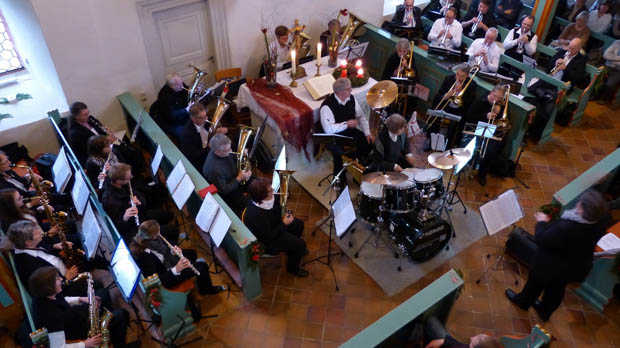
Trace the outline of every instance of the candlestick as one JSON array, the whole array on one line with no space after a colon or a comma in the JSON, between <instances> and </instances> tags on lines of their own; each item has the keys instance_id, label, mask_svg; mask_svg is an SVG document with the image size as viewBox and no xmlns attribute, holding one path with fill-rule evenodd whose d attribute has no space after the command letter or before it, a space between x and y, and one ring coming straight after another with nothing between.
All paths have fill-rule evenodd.
<instances>
[{"instance_id":1,"label":"candlestick","mask_svg":"<svg viewBox=\"0 0 620 348\"><path fill-rule=\"evenodd\" d=\"M360 67L357 71L357 78L363 78L364 76L364 70L361 68Z\"/></svg>"},{"instance_id":2,"label":"candlestick","mask_svg":"<svg viewBox=\"0 0 620 348\"><path fill-rule=\"evenodd\" d=\"M323 43L319 42L317 44L317 63L317 67L321 65L321 58L322 44Z\"/></svg>"},{"instance_id":3,"label":"candlestick","mask_svg":"<svg viewBox=\"0 0 620 348\"><path fill-rule=\"evenodd\" d=\"M359 59L358 59L355 64L356 69L358 69L362 67L362 61Z\"/></svg>"},{"instance_id":4,"label":"candlestick","mask_svg":"<svg viewBox=\"0 0 620 348\"><path fill-rule=\"evenodd\" d=\"M320 62L317 62L316 67L317 67L317 71L315 75L313 76L317 77L321 76L320 71Z\"/></svg>"},{"instance_id":5,"label":"candlestick","mask_svg":"<svg viewBox=\"0 0 620 348\"><path fill-rule=\"evenodd\" d=\"M290 53L291 57L292 64L291 67L291 74L294 82L295 79L296 71L296 52L294 48Z\"/></svg>"}]
</instances>

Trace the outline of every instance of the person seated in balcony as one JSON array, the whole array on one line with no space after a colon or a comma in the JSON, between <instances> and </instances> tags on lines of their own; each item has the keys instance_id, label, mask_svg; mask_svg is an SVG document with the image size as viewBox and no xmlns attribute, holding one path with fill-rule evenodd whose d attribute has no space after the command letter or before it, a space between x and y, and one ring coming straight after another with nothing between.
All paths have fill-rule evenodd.
<instances>
[{"instance_id":1,"label":"person seated in balcony","mask_svg":"<svg viewBox=\"0 0 620 348\"><path fill-rule=\"evenodd\" d=\"M562 12L558 12L556 15L557 17L565 19L570 22L574 22L578 14L584 11L587 11L586 2L585 0L576 0L572 6L568 7ZM564 2L566 1L562 1L560 2Z\"/></svg>"},{"instance_id":2,"label":"person seated in balcony","mask_svg":"<svg viewBox=\"0 0 620 348\"><path fill-rule=\"evenodd\" d=\"M609 13L611 9L611 2L603 2L599 4L598 9L594 10L589 13L588 25L589 29L593 32L601 33L605 33L609 27L612 20L612 15Z\"/></svg>"},{"instance_id":3,"label":"person seated in balcony","mask_svg":"<svg viewBox=\"0 0 620 348\"><path fill-rule=\"evenodd\" d=\"M605 64L607 68L607 79L603 88L601 97L600 104L606 104L610 103L617 92L620 85L620 40L615 40L614 43L606 49L603 56L607 62Z\"/></svg>"},{"instance_id":4,"label":"person seated in balcony","mask_svg":"<svg viewBox=\"0 0 620 348\"><path fill-rule=\"evenodd\" d=\"M498 25L503 27L507 29L514 27L517 22L523 7L522 0L501 0L497 5L494 11L494 15L496 16Z\"/></svg>"},{"instance_id":5,"label":"person seated in balcony","mask_svg":"<svg viewBox=\"0 0 620 348\"><path fill-rule=\"evenodd\" d=\"M582 11L576 18L575 23L572 23L565 28L557 39L551 42L550 46L559 49L568 49L568 45L573 39L577 38L581 39L581 45L585 48L590 37L591 30L589 29L587 25L589 18L589 13L586 11Z\"/></svg>"}]
</instances>

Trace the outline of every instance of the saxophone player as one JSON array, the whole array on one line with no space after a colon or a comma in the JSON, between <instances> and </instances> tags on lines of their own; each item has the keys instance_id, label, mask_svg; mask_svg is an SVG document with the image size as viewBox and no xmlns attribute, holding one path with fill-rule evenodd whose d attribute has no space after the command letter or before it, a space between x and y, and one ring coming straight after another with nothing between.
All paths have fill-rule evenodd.
<instances>
[{"instance_id":1,"label":"saxophone player","mask_svg":"<svg viewBox=\"0 0 620 348\"><path fill-rule=\"evenodd\" d=\"M102 344L104 338L101 333L88 338L90 328L89 310L98 310L98 299L96 304L88 303L88 297L70 297L63 294L62 281L54 267L45 267L37 269L30 277L27 284L33 298L32 302L33 314L36 327L47 327L50 348L73 347L97 347ZM124 347L140 347L140 342L125 343L127 330L129 323L129 313L123 309L115 309L112 313L112 318L109 324L109 343L113 344L115 348ZM66 341L80 341L76 343L70 343Z\"/></svg>"},{"instance_id":2,"label":"saxophone player","mask_svg":"<svg viewBox=\"0 0 620 348\"><path fill-rule=\"evenodd\" d=\"M457 9L451 8L446 11L445 17L435 21L428 35L428 39L432 46L438 46L453 49L459 49L461 45L462 35L463 29L461 24L455 19L456 17Z\"/></svg>"},{"instance_id":3,"label":"saxophone player","mask_svg":"<svg viewBox=\"0 0 620 348\"><path fill-rule=\"evenodd\" d=\"M463 19L462 24L463 30L468 33L466 34L473 39L483 38L488 29L496 26L496 22L495 18L489 9L490 4L490 0L480 0L480 1L477 7L471 7Z\"/></svg>"},{"instance_id":4,"label":"saxophone player","mask_svg":"<svg viewBox=\"0 0 620 348\"><path fill-rule=\"evenodd\" d=\"M485 72L494 73L498 70L500 55L502 54L502 50L495 42L498 32L496 28L490 28L486 33L483 39L476 39L469 48L466 53L469 57L468 65L473 66L480 66L480 71Z\"/></svg>"}]
</instances>

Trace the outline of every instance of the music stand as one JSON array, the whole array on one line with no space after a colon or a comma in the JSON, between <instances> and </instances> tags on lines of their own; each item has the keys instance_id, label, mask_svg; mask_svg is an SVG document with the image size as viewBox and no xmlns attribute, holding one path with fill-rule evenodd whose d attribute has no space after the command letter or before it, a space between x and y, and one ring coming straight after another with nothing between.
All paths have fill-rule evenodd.
<instances>
[{"instance_id":1,"label":"music stand","mask_svg":"<svg viewBox=\"0 0 620 348\"><path fill-rule=\"evenodd\" d=\"M433 123L439 119L443 120L447 119L451 121L460 122L461 120L461 116L460 116L446 112L443 110L428 110L427 113L430 117L433 117L431 121L426 123L427 124L426 128L429 129L432 125ZM436 150L437 146L437 142L439 141L439 137L438 135L435 141L435 144L430 147ZM449 138L448 141L450 140Z\"/></svg>"},{"instance_id":2,"label":"music stand","mask_svg":"<svg viewBox=\"0 0 620 348\"><path fill-rule=\"evenodd\" d=\"M312 136L313 144L323 144L327 147L328 146L355 146L355 138L351 137L340 135L336 133L335 134L321 133L314 133ZM324 181L331 181L333 177L334 177L332 172L318 182L319 188Z\"/></svg>"}]
</instances>

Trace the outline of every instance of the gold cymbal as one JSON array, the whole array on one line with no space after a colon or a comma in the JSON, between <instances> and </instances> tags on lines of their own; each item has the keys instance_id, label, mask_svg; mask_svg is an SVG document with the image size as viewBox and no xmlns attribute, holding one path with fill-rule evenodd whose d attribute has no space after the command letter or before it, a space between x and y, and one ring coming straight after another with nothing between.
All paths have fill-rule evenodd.
<instances>
[{"instance_id":1,"label":"gold cymbal","mask_svg":"<svg viewBox=\"0 0 620 348\"><path fill-rule=\"evenodd\" d=\"M436 152L428 155L428 160L429 164L436 168L441 169L451 169L455 165L459 164L467 160L470 155L470 151L464 148L453 148L455 149L448 150L444 152Z\"/></svg>"},{"instance_id":2,"label":"gold cymbal","mask_svg":"<svg viewBox=\"0 0 620 348\"><path fill-rule=\"evenodd\" d=\"M365 175L361 178L363 182L367 182L371 184L375 184L390 185L397 184L408 180L408 175L396 172L374 172Z\"/></svg>"},{"instance_id":3,"label":"gold cymbal","mask_svg":"<svg viewBox=\"0 0 620 348\"><path fill-rule=\"evenodd\" d=\"M396 99L398 92L398 88L396 84L392 81L388 80L384 80L376 83L375 85L370 88L366 95L367 103L370 108L381 108L385 107L390 104Z\"/></svg>"}]
</instances>

